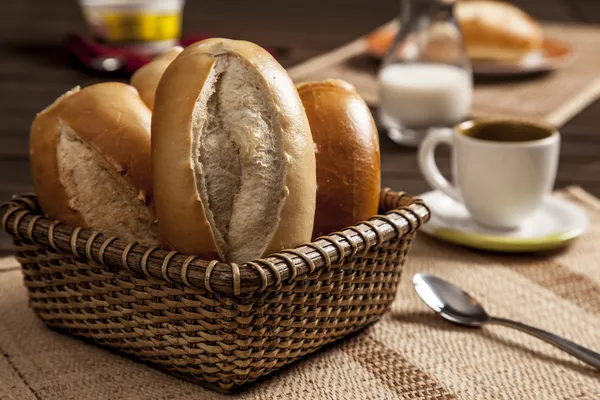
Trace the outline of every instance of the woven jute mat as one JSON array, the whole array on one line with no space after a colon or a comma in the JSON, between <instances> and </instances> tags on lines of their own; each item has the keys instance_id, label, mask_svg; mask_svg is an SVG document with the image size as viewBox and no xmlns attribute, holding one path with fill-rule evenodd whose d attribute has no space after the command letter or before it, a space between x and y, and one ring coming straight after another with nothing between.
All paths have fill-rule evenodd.
<instances>
[{"instance_id":1,"label":"woven jute mat","mask_svg":"<svg viewBox=\"0 0 600 400\"><path fill-rule=\"evenodd\" d=\"M457 283L482 301L491 313L523 321L564 336L596 350L600 350L600 201L578 188L570 188L559 193L586 208L592 221L591 230L568 249L551 255L539 256L493 255L446 245L424 237L418 238L410 256L396 302L382 320L359 333L302 360L231 396L220 394L183 381L129 359L46 328L27 307L27 296L15 259L0 260L0 399L228 399L421 399L425 400L472 399L579 399L600 400L600 373L540 341L510 329L494 326L477 329L461 328L442 320L422 304L411 287L411 276L418 272L434 273Z\"/></svg>"},{"instance_id":2,"label":"woven jute mat","mask_svg":"<svg viewBox=\"0 0 600 400\"><path fill-rule=\"evenodd\" d=\"M571 63L550 74L539 76L514 79L489 80L477 82L475 86L472 111L474 117L486 116L527 118L538 119L559 127L600 96L600 34L600 28L593 26L546 24L544 28L546 36L559 39L573 46L575 56ZM352 83L368 104L376 108L379 102L379 86L376 76L380 63L367 53L367 43L363 37L353 42L327 53L290 68L288 72L296 82L334 78L340 78Z\"/></svg>"}]
</instances>

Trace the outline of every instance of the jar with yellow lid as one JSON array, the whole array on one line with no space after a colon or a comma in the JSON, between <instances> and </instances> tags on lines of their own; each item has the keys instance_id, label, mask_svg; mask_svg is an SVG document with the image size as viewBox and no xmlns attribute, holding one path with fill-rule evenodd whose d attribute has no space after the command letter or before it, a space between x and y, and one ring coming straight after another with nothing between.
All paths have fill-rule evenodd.
<instances>
[{"instance_id":1,"label":"jar with yellow lid","mask_svg":"<svg viewBox=\"0 0 600 400\"><path fill-rule=\"evenodd\" d=\"M79 0L85 18L93 34L97 39L112 45L123 47L129 47L144 53L158 53L177 44L180 37L184 0Z\"/></svg>"}]
</instances>

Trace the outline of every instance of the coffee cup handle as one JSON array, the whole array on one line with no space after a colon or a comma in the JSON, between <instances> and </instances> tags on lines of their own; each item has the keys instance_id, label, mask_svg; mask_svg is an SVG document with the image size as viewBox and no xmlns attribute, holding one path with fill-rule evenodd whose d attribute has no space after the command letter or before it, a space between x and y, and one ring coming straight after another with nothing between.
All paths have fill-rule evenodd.
<instances>
[{"instance_id":1,"label":"coffee cup handle","mask_svg":"<svg viewBox=\"0 0 600 400\"><path fill-rule=\"evenodd\" d=\"M428 184L433 188L442 192L454 200L462 203L462 197L458 188L447 180L441 173L435 160L435 149L441 144L447 144L453 149L453 130L449 129L440 129L432 132L428 134L420 146L418 157L419 166Z\"/></svg>"}]
</instances>

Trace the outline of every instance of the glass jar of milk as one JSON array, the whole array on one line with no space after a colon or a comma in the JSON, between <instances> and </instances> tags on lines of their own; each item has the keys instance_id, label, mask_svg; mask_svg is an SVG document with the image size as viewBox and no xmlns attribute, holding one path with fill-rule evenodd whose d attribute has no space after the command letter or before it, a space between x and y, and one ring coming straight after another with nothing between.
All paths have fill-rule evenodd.
<instances>
[{"instance_id":1,"label":"glass jar of milk","mask_svg":"<svg viewBox=\"0 0 600 400\"><path fill-rule=\"evenodd\" d=\"M400 17L400 28L393 44L390 48L379 72L380 94L379 119L391 139L396 143L409 146L417 146L430 129L452 127L467 117L470 112L472 96L472 75L469 60L460 29L454 18L454 0L402 0L402 9Z\"/></svg>"}]
</instances>

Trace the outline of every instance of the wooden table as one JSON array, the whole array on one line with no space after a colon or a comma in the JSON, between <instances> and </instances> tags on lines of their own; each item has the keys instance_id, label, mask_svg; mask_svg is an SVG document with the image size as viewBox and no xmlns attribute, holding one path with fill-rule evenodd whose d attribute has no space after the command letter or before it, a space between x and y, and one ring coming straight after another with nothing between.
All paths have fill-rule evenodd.
<instances>
[{"instance_id":1,"label":"wooden table","mask_svg":"<svg viewBox=\"0 0 600 400\"><path fill-rule=\"evenodd\" d=\"M28 161L28 131L35 114L51 103L57 97L75 85L86 86L108 78L93 76L70 61L63 44L66 33L86 30L79 8L75 0L20 0L3 2L0 18L0 202L8 199L11 194L32 191ZM280 60L285 66L289 66L350 41L394 17L398 10L398 0L321 0L253 1L241 0L211 1L188 0L185 11L184 32L207 32L214 35L251 40L265 46L274 46L286 49ZM577 184L600 197L600 102L595 102L561 129L564 143L556 187ZM384 185L414 193L419 193L428 189L418 169L414 150L397 147L383 134L381 140ZM596 0L517 0L517 4L538 19L565 22L600 23L600 2ZM7 235L0 234L0 255L11 253L11 247ZM448 163L448 153L441 152L441 164Z\"/></svg>"}]
</instances>

